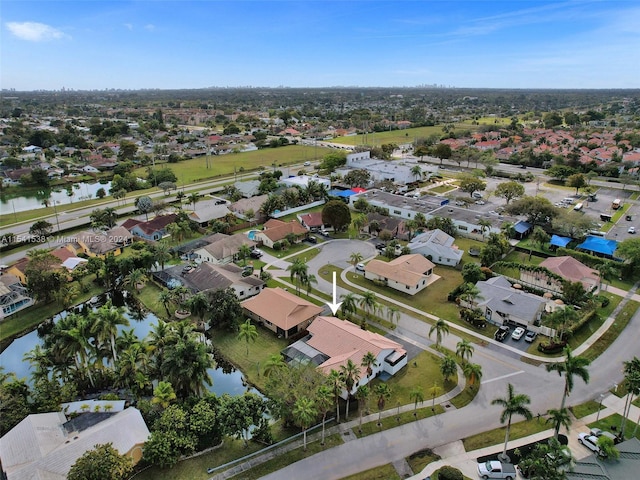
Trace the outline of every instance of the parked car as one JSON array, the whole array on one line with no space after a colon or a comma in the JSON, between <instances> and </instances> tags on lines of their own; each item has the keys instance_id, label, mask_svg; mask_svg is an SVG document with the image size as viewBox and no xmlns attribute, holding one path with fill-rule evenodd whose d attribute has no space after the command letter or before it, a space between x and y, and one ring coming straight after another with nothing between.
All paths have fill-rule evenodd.
<instances>
[{"instance_id":1,"label":"parked car","mask_svg":"<svg viewBox=\"0 0 640 480\"><path fill-rule=\"evenodd\" d=\"M590 434L596 437L598 437L605 436L609 438L616 444L620 443L620 441L619 437L618 437L612 433L607 431L604 431L598 428L593 428L590 430Z\"/></svg>"},{"instance_id":2,"label":"parked car","mask_svg":"<svg viewBox=\"0 0 640 480\"><path fill-rule=\"evenodd\" d=\"M306 241L313 244L317 244L318 239L314 236L310 236L306 238Z\"/></svg>"},{"instance_id":3,"label":"parked car","mask_svg":"<svg viewBox=\"0 0 640 480\"><path fill-rule=\"evenodd\" d=\"M190 273L194 268L191 264L184 266L182 270L182 273Z\"/></svg>"},{"instance_id":4,"label":"parked car","mask_svg":"<svg viewBox=\"0 0 640 480\"><path fill-rule=\"evenodd\" d=\"M215 202L215 205L220 205L228 203L225 200L221 199Z\"/></svg>"},{"instance_id":5,"label":"parked car","mask_svg":"<svg viewBox=\"0 0 640 480\"><path fill-rule=\"evenodd\" d=\"M500 326L494 335L494 339L500 342L504 341L505 339L508 335L511 329L507 326Z\"/></svg>"},{"instance_id":6,"label":"parked car","mask_svg":"<svg viewBox=\"0 0 640 480\"><path fill-rule=\"evenodd\" d=\"M486 203L486 202L482 200L478 200L474 203L477 205L485 205Z\"/></svg>"},{"instance_id":7,"label":"parked car","mask_svg":"<svg viewBox=\"0 0 640 480\"><path fill-rule=\"evenodd\" d=\"M306 166L310 166L312 164L308 161L307 161L302 165Z\"/></svg>"},{"instance_id":8,"label":"parked car","mask_svg":"<svg viewBox=\"0 0 640 480\"><path fill-rule=\"evenodd\" d=\"M257 249L253 249L250 254L251 258L257 259L262 257L263 256L263 252Z\"/></svg>"},{"instance_id":9,"label":"parked car","mask_svg":"<svg viewBox=\"0 0 640 480\"><path fill-rule=\"evenodd\" d=\"M588 433L578 433L578 442L586 447L593 452L599 454L600 450L599 446L597 445L598 439L597 437Z\"/></svg>"},{"instance_id":10,"label":"parked car","mask_svg":"<svg viewBox=\"0 0 640 480\"><path fill-rule=\"evenodd\" d=\"M636 231L635 227L632 226L628 228L628 233L633 234L637 233L636 232Z\"/></svg>"},{"instance_id":11,"label":"parked car","mask_svg":"<svg viewBox=\"0 0 640 480\"><path fill-rule=\"evenodd\" d=\"M513 332L511 336L512 339L517 341L521 339L525 333L525 329L522 327L517 327Z\"/></svg>"},{"instance_id":12,"label":"parked car","mask_svg":"<svg viewBox=\"0 0 640 480\"><path fill-rule=\"evenodd\" d=\"M356 268L357 271L364 271L365 269L365 265L362 263L358 263L355 268Z\"/></svg>"},{"instance_id":13,"label":"parked car","mask_svg":"<svg viewBox=\"0 0 640 480\"><path fill-rule=\"evenodd\" d=\"M525 341L529 343L533 343L537 336L537 333L533 331L530 330L526 332L525 337Z\"/></svg>"},{"instance_id":14,"label":"parked car","mask_svg":"<svg viewBox=\"0 0 640 480\"><path fill-rule=\"evenodd\" d=\"M516 480L516 470L514 465L512 464L494 460L481 463L479 463L477 468L479 476L484 480L491 479L497 479Z\"/></svg>"}]
</instances>

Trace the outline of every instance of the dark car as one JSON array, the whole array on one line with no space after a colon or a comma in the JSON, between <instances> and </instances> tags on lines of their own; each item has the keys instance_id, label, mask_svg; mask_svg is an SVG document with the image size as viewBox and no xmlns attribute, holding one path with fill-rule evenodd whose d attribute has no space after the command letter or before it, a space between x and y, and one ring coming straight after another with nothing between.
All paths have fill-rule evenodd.
<instances>
[{"instance_id":1,"label":"dark car","mask_svg":"<svg viewBox=\"0 0 640 480\"><path fill-rule=\"evenodd\" d=\"M500 326L498 330L496 331L494 335L494 339L501 342L505 340L505 338L509 335L510 329L508 326Z\"/></svg>"},{"instance_id":2,"label":"dark car","mask_svg":"<svg viewBox=\"0 0 640 480\"><path fill-rule=\"evenodd\" d=\"M216 205L226 204L227 202L224 200L220 199L215 202Z\"/></svg>"},{"instance_id":3,"label":"dark car","mask_svg":"<svg viewBox=\"0 0 640 480\"><path fill-rule=\"evenodd\" d=\"M312 244L317 244L318 239L314 236L310 236L306 238L306 242L307 241Z\"/></svg>"},{"instance_id":4,"label":"dark car","mask_svg":"<svg viewBox=\"0 0 640 480\"><path fill-rule=\"evenodd\" d=\"M252 250L250 254L250 257L256 259L258 259L262 257L263 253L259 250Z\"/></svg>"}]
</instances>

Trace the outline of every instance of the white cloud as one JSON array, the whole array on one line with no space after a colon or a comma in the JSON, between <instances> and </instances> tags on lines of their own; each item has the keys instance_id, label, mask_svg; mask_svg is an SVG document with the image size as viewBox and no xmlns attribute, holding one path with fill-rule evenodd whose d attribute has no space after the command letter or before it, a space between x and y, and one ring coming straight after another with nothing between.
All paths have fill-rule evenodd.
<instances>
[{"instance_id":1,"label":"white cloud","mask_svg":"<svg viewBox=\"0 0 640 480\"><path fill-rule=\"evenodd\" d=\"M129 30L130 31L132 31L134 27L133 28L133 24L129 23L124 23L126 24L123 24L125 28Z\"/></svg>"},{"instance_id":2,"label":"white cloud","mask_svg":"<svg viewBox=\"0 0 640 480\"><path fill-rule=\"evenodd\" d=\"M146 24L144 28L148 31L154 31L155 29L155 25L151 24Z\"/></svg>"},{"instance_id":3,"label":"white cloud","mask_svg":"<svg viewBox=\"0 0 640 480\"><path fill-rule=\"evenodd\" d=\"M66 38L72 38L60 30L48 25L36 22L8 22L6 25L10 32L15 36L23 40L36 42L65 39Z\"/></svg>"}]
</instances>

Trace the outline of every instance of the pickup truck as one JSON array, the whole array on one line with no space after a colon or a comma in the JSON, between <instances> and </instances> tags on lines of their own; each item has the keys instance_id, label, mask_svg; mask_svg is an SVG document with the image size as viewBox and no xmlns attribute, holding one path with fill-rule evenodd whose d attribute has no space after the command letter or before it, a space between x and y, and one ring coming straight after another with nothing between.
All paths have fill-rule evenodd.
<instances>
[{"instance_id":1,"label":"pickup truck","mask_svg":"<svg viewBox=\"0 0 640 480\"><path fill-rule=\"evenodd\" d=\"M516 479L516 472L514 464L500 462L500 461L495 460L478 464L478 474L483 480L492 479L499 479L512 480Z\"/></svg>"}]
</instances>

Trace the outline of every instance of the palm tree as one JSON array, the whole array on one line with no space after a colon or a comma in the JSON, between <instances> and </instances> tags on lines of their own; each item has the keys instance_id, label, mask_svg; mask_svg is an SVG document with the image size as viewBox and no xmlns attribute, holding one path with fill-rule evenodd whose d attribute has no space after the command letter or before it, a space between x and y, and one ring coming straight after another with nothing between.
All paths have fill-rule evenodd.
<instances>
[{"instance_id":1,"label":"palm tree","mask_svg":"<svg viewBox=\"0 0 640 480\"><path fill-rule=\"evenodd\" d=\"M198 317L200 323L202 324L204 317L211 307L207 298L203 292L199 292L188 299L188 307L190 312Z\"/></svg>"},{"instance_id":2,"label":"palm tree","mask_svg":"<svg viewBox=\"0 0 640 480\"><path fill-rule=\"evenodd\" d=\"M167 290L162 290L159 295L158 297L158 301L163 305L169 318L171 317L171 313L169 310L169 306L173 301L173 295L171 291Z\"/></svg>"},{"instance_id":3,"label":"palm tree","mask_svg":"<svg viewBox=\"0 0 640 480\"><path fill-rule=\"evenodd\" d=\"M374 314L379 308L379 304L377 301L377 297L375 293L370 291L365 291L362 295L359 301L360 307L365 311L365 315L368 319L369 314ZM364 322L362 326L364 327Z\"/></svg>"},{"instance_id":4,"label":"palm tree","mask_svg":"<svg viewBox=\"0 0 640 480\"><path fill-rule=\"evenodd\" d=\"M350 256L350 262L354 267L355 268L357 264L363 261L363 255L359 252L352 252Z\"/></svg>"},{"instance_id":5,"label":"palm tree","mask_svg":"<svg viewBox=\"0 0 640 480\"><path fill-rule=\"evenodd\" d=\"M117 218L117 213L115 209L111 207L106 207L103 211L103 218L105 221L108 227L111 228L115 225Z\"/></svg>"},{"instance_id":6,"label":"palm tree","mask_svg":"<svg viewBox=\"0 0 640 480\"><path fill-rule=\"evenodd\" d=\"M565 358L563 362L552 363L547 365L546 368L548 372L557 371L560 376L565 375L565 383L563 395L559 411L564 411L566 398L570 395L574 385L574 376L579 376L587 385L589 382L590 376L587 368L591 362L586 358L578 356L574 357L570 347L566 346L564 349Z\"/></svg>"},{"instance_id":7,"label":"palm tree","mask_svg":"<svg viewBox=\"0 0 640 480\"><path fill-rule=\"evenodd\" d=\"M400 310L397 306L391 305L386 308L387 313L387 317L391 323L393 323L397 324L399 321L401 317L401 312Z\"/></svg>"},{"instance_id":8,"label":"palm tree","mask_svg":"<svg viewBox=\"0 0 640 480\"><path fill-rule=\"evenodd\" d=\"M367 218L366 214L360 214L356 215L352 218L351 225L352 229L356 232L356 237L360 232L367 222Z\"/></svg>"},{"instance_id":9,"label":"palm tree","mask_svg":"<svg viewBox=\"0 0 640 480\"><path fill-rule=\"evenodd\" d=\"M391 390L389 386L385 383L381 382L374 386L374 394L377 398L377 404L379 412L379 416L377 424L379 426L381 426L381 414L385 406L386 401L391 397Z\"/></svg>"},{"instance_id":10,"label":"palm tree","mask_svg":"<svg viewBox=\"0 0 640 480\"><path fill-rule=\"evenodd\" d=\"M34 348L23 355L23 361L27 361L31 365L32 371L31 376L35 384L40 379L47 379L49 375L49 370L53 365L48 351L37 344L36 344Z\"/></svg>"},{"instance_id":11,"label":"palm tree","mask_svg":"<svg viewBox=\"0 0 640 480\"><path fill-rule=\"evenodd\" d=\"M191 203L193 207L194 212L196 203L199 201L199 194L197 193L192 193L187 197L188 203Z\"/></svg>"},{"instance_id":12,"label":"palm tree","mask_svg":"<svg viewBox=\"0 0 640 480\"><path fill-rule=\"evenodd\" d=\"M410 171L413 176L418 180L422 179L424 175L424 173L419 165L416 165L412 167Z\"/></svg>"},{"instance_id":13,"label":"palm tree","mask_svg":"<svg viewBox=\"0 0 640 480\"><path fill-rule=\"evenodd\" d=\"M449 382L451 378L457 373L457 366L455 360L451 356L447 355L441 359L440 364L440 371L443 377L445 382Z\"/></svg>"},{"instance_id":14,"label":"palm tree","mask_svg":"<svg viewBox=\"0 0 640 480\"><path fill-rule=\"evenodd\" d=\"M125 278L123 282L123 285L138 291L142 289L148 280L148 278L144 270L140 268L138 268L131 271Z\"/></svg>"},{"instance_id":15,"label":"palm tree","mask_svg":"<svg viewBox=\"0 0 640 480\"><path fill-rule=\"evenodd\" d=\"M238 257L243 260L243 265L246 265L247 261L247 259L251 254L251 246L250 248L248 244L243 244L239 247L238 252Z\"/></svg>"},{"instance_id":16,"label":"palm tree","mask_svg":"<svg viewBox=\"0 0 640 480\"><path fill-rule=\"evenodd\" d=\"M512 384L508 384L508 388L507 397L494 399L490 404L504 407L500 417L500 422L503 423L507 422L504 447L501 456L502 459L508 459L506 452L508 444L511 422L513 415L523 416L527 420L531 420L533 416L530 410L525 406L530 404L530 397L525 394L516 394Z\"/></svg>"},{"instance_id":17,"label":"palm tree","mask_svg":"<svg viewBox=\"0 0 640 480\"><path fill-rule=\"evenodd\" d=\"M413 412L414 417L417 417L417 407L418 403L424 403L424 393L422 387L416 384L411 390L409 394L409 398L414 401L414 414Z\"/></svg>"},{"instance_id":18,"label":"palm tree","mask_svg":"<svg viewBox=\"0 0 640 480\"><path fill-rule=\"evenodd\" d=\"M156 262L160 264L161 269L164 270L166 262L172 258L170 247L165 241L161 241L155 243L153 247L154 257Z\"/></svg>"},{"instance_id":19,"label":"palm tree","mask_svg":"<svg viewBox=\"0 0 640 480\"><path fill-rule=\"evenodd\" d=\"M625 401L623 409L623 419L621 420L620 433L621 438L624 438L624 434L629 413L632 404L633 396L636 396L640 394L640 359L634 356L632 360L624 362L624 366L623 370L624 376L624 384L628 393L625 397Z\"/></svg>"},{"instance_id":20,"label":"palm tree","mask_svg":"<svg viewBox=\"0 0 640 480\"><path fill-rule=\"evenodd\" d=\"M263 373L265 377L269 377L275 372L282 368L287 367L281 354L272 354L266 362L263 369Z\"/></svg>"},{"instance_id":21,"label":"palm tree","mask_svg":"<svg viewBox=\"0 0 640 480\"><path fill-rule=\"evenodd\" d=\"M563 408L561 409L549 409L546 413L550 416L546 420L547 423L552 423L554 426L554 438L558 440L559 431L562 425L568 430L572 423L571 417L567 408Z\"/></svg>"},{"instance_id":22,"label":"palm tree","mask_svg":"<svg viewBox=\"0 0 640 480\"><path fill-rule=\"evenodd\" d=\"M303 285L304 285L306 289L307 295L310 295L310 293L312 289L312 285L318 283L316 276L313 274L307 274L303 279Z\"/></svg>"},{"instance_id":23,"label":"palm tree","mask_svg":"<svg viewBox=\"0 0 640 480\"><path fill-rule=\"evenodd\" d=\"M344 384L342 376L339 372L335 370L331 370L327 380L328 380L328 384L332 391L335 403L336 409L336 420L339 424L340 421L339 408L339 401L342 390Z\"/></svg>"},{"instance_id":24,"label":"palm tree","mask_svg":"<svg viewBox=\"0 0 640 480\"><path fill-rule=\"evenodd\" d=\"M474 352L474 348L468 340L462 340L456 344L456 355L460 357L464 363L468 363Z\"/></svg>"},{"instance_id":25,"label":"palm tree","mask_svg":"<svg viewBox=\"0 0 640 480\"><path fill-rule=\"evenodd\" d=\"M434 325L430 328L428 336L431 338L431 336L435 331L436 335L436 348L438 348L442 341L445 334L449 334L449 327L447 323L442 319L438 319Z\"/></svg>"},{"instance_id":26,"label":"palm tree","mask_svg":"<svg viewBox=\"0 0 640 480\"><path fill-rule=\"evenodd\" d=\"M358 381L360 377L360 371L358 366L350 359L348 359L346 364L340 366L340 372L347 392L346 407L345 419L349 420L348 419L349 409L349 402L352 392L354 386Z\"/></svg>"},{"instance_id":27,"label":"palm tree","mask_svg":"<svg viewBox=\"0 0 640 480\"><path fill-rule=\"evenodd\" d=\"M117 327L120 325L129 326L129 322L120 309L112 305L110 301L89 315L92 324L91 332L95 337L98 342L103 344L108 340L111 346L113 364L117 363L116 339L118 332Z\"/></svg>"},{"instance_id":28,"label":"palm tree","mask_svg":"<svg viewBox=\"0 0 640 480\"><path fill-rule=\"evenodd\" d=\"M296 402L292 413L297 425L300 426L303 432L303 450L306 451L306 432L309 427L318 413L314 401L305 397L300 397Z\"/></svg>"},{"instance_id":29,"label":"palm tree","mask_svg":"<svg viewBox=\"0 0 640 480\"><path fill-rule=\"evenodd\" d=\"M466 362L463 367L463 372L470 385L473 387L477 383L479 383L482 377L482 369L481 365L474 363Z\"/></svg>"},{"instance_id":30,"label":"palm tree","mask_svg":"<svg viewBox=\"0 0 640 480\"><path fill-rule=\"evenodd\" d=\"M361 366L365 368L367 373L367 378L372 375L372 369L378 365L376 355L369 351L362 357Z\"/></svg>"},{"instance_id":31,"label":"palm tree","mask_svg":"<svg viewBox=\"0 0 640 480\"><path fill-rule=\"evenodd\" d=\"M153 392L152 404L156 405L160 405L165 410L177 397L171 384L171 383L164 381L160 381L156 387Z\"/></svg>"},{"instance_id":32,"label":"palm tree","mask_svg":"<svg viewBox=\"0 0 640 480\"><path fill-rule=\"evenodd\" d=\"M481 229L481 233L484 239L485 233L485 231L489 230L491 228L492 224L491 220L482 218L478 221L478 225L479 225Z\"/></svg>"},{"instance_id":33,"label":"palm tree","mask_svg":"<svg viewBox=\"0 0 640 480\"><path fill-rule=\"evenodd\" d=\"M246 354L248 357L249 351L249 342L251 341L255 342L258 336L258 333L255 325L251 324L251 320L247 319L244 323L240 325L240 330L238 334L238 339L244 339L246 342Z\"/></svg>"},{"instance_id":34,"label":"palm tree","mask_svg":"<svg viewBox=\"0 0 640 480\"><path fill-rule=\"evenodd\" d=\"M296 284L296 293L299 294L300 285L302 284L303 278L307 276L308 269L308 265L300 258L296 258L292 264L287 267L287 271L290 271L290 280Z\"/></svg>"},{"instance_id":35,"label":"palm tree","mask_svg":"<svg viewBox=\"0 0 640 480\"><path fill-rule=\"evenodd\" d=\"M344 315L348 319L350 319L352 315L356 313L357 309L357 300L356 295L352 293L347 293L349 294L344 294L340 297L342 301L341 310Z\"/></svg>"},{"instance_id":36,"label":"palm tree","mask_svg":"<svg viewBox=\"0 0 640 480\"><path fill-rule=\"evenodd\" d=\"M330 387L326 385L319 385L316 395L316 404L320 414L322 414L322 432L321 445L325 445L325 426L326 416L329 410L333 405L333 395Z\"/></svg>"},{"instance_id":37,"label":"palm tree","mask_svg":"<svg viewBox=\"0 0 640 480\"><path fill-rule=\"evenodd\" d=\"M362 431L362 418L365 405L363 405L367 402L371 392L367 385L362 385L358 387L355 395L358 400L359 404L359 433L363 432Z\"/></svg>"}]
</instances>

